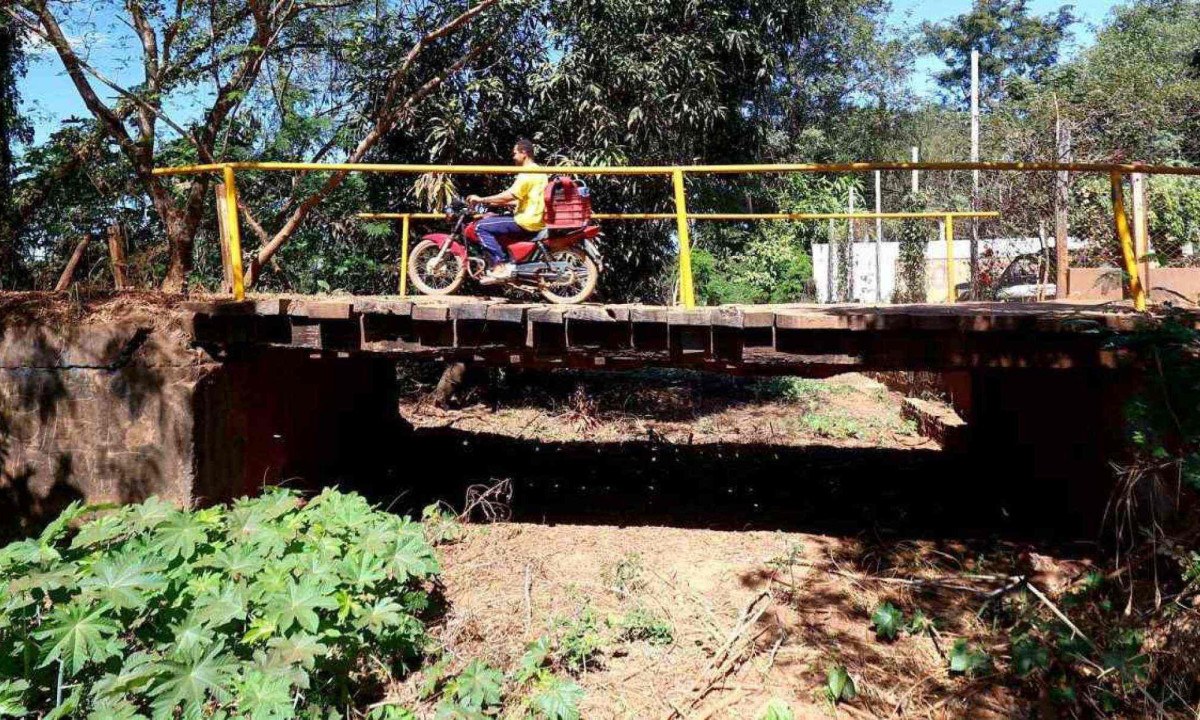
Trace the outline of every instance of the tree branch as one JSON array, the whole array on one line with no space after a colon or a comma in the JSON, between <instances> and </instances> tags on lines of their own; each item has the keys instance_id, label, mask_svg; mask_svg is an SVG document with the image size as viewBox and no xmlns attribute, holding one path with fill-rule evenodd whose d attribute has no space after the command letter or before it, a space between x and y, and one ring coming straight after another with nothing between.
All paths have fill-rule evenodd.
<instances>
[{"instance_id":1,"label":"tree branch","mask_svg":"<svg viewBox=\"0 0 1200 720\"><path fill-rule=\"evenodd\" d=\"M473 47L444 72L430 79L410 95L399 108L392 110L384 109L374 127L359 143L345 161L350 163L359 162L391 128L419 102L442 85L446 79L458 73L472 61L486 46L482 43ZM251 286L260 275L262 267L295 232L300 224L318 203L345 181L346 171L333 172L320 188L302 201L271 240L261 248L246 274L246 285Z\"/></svg>"}]
</instances>

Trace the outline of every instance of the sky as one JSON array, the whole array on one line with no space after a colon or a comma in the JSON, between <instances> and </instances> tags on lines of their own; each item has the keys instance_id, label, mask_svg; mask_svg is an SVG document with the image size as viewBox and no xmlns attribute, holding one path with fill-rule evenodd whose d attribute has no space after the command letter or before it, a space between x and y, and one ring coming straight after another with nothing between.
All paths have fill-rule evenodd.
<instances>
[{"instance_id":1,"label":"sky","mask_svg":"<svg viewBox=\"0 0 1200 720\"><path fill-rule=\"evenodd\" d=\"M24 112L33 119L35 130L35 143L43 141L62 119L74 116L86 116L86 111L73 86L63 72L57 57L48 52L33 52L30 59L28 71L20 86ZM105 17L93 17L92 21L97 30L94 35L77 39L89 60L116 83L122 85L135 85L140 77L140 67L121 65L120 58L128 56L124 48L135 39L130 31ZM893 0L892 20L898 26L914 26L925 20L939 21L964 13L970 9L973 0ZM1075 35L1067 49L1068 56L1080 47L1089 44L1096 27L1121 0L1075 0L1075 11L1084 21L1075 28ZM914 91L925 96L934 93L933 74L945 66L935 58L928 57L918 61L912 81ZM1055 11L1065 0L1030 0L1030 6L1035 13L1043 14ZM168 107L167 112L187 118L188 109ZM79 6L87 8L86 1Z\"/></svg>"}]
</instances>

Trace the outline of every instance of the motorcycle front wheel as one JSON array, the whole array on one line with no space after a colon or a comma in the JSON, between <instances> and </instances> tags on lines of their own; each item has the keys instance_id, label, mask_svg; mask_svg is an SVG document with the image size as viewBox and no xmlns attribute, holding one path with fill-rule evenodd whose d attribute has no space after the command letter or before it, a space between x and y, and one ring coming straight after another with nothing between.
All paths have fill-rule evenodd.
<instances>
[{"instance_id":1,"label":"motorcycle front wheel","mask_svg":"<svg viewBox=\"0 0 1200 720\"><path fill-rule=\"evenodd\" d=\"M461 286L466 275L467 261L449 249L438 258L441 249L439 245L429 240L422 240L410 252L408 260L408 276L413 285L424 295L445 295L452 294Z\"/></svg>"},{"instance_id":2,"label":"motorcycle front wheel","mask_svg":"<svg viewBox=\"0 0 1200 720\"><path fill-rule=\"evenodd\" d=\"M565 263L570 272L570 279L557 281L545 285L541 291L542 296L551 303L560 304L575 304L585 302L594 292L599 278L599 268L588 254L577 246L549 252L549 260L553 263Z\"/></svg>"}]
</instances>

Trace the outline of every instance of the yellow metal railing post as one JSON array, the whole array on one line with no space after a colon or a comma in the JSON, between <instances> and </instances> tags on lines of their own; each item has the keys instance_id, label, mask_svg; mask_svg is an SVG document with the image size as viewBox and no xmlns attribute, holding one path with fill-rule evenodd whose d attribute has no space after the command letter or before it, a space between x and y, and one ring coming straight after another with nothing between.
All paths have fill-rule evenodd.
<instances>
[{"instance_id":1,"label":"yellow metal railing post","mask_svg":"<svg viewBox=\"0 0 1200 720\"><path fill-rule=\"evenodd\" d=\"M947 303L956 303L956 282L954 264L954 215L947 214L944 219L944 230L946 246L945 278L947 286Z\"/></svg>"},{"instance_id":2,"label":"yellow metal railing post","mask_svg":"<svg viewBox=\"0 0 1200 720\"><path fill-rule=\"evenodd\" d=\"M406 298L407 292L407 283L408 253L410 229L410 214L404 214L401 219L402 223L401 236L401 247L399 263L399 295Z\"/></svg>"},{"instance_id":3,"label":"yellow metal railing post","mask_svg":"<svg viewBox=\"0 0 1200 720\"><path fill-rule=\"evenodd\" d=\"M240 301L245 299L245 292L242 254L240 242L239 213L237 203L237 193L235 181L235 172L232 165L226 164L222 168L225 192L226 227L227 231L229 256L232 273L232 289L235 300Z\"/></svg>"},{"instance_id":4,"label":"yellow metal railing post","mask_svg":"<svg viewBox=\"0 0 1200 720\"><path fill-rule=\"evenodd\" d=\"M673 181L679 251L680 298L684 307L691 308L695 306L690 242L685 194L683 170L676 169L672 173Z\"/></svg>"},{"instance_id":5,"label":"yellow metal railing post","mask_svg":"<svg viewBox=\"0 0 1200 720\"><path fill-rule=\"evenodd\" d=\"M1127 276L1127 292L1134 302L1135 309L1140 312L1146 310L1146 293L1139 276L1138 265L1133 238L1125 208L1123 184L1123 174L1114 170L1110 175L1116 236L1121 248Z\"/></svg>"}]
</instances>

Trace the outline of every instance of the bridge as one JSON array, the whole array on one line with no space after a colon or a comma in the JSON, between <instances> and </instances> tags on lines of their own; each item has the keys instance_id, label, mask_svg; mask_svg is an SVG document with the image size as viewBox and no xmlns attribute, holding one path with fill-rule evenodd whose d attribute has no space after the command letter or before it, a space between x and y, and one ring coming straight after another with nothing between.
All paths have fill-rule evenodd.
<instances>
[{"instance_id":1,"label":"bridge","mask_svg":"<svg viewBox=\"0 0 1200 720\"><path fill-rule=\"evenodd\" d=\"M849 371L1019 369L1117 369L1128 356L1111 341L1116 336L1155 325L1156 319L1117 305L1102 306L1060 303L974 303L871 306L855 305L769 305L690 308L628 304L570 306L516 303L474 297L269 297L243 301L207 300L184 303L194 341L222 352L253 346L295 350L332 358L348 356L417 357L472 361L494 365L620 369L647 366L674 366L746 374L785 374L818 377ZM1200 323L1200 315L1188 315L1189 322Z\"/></svg>"}]
</instances>

